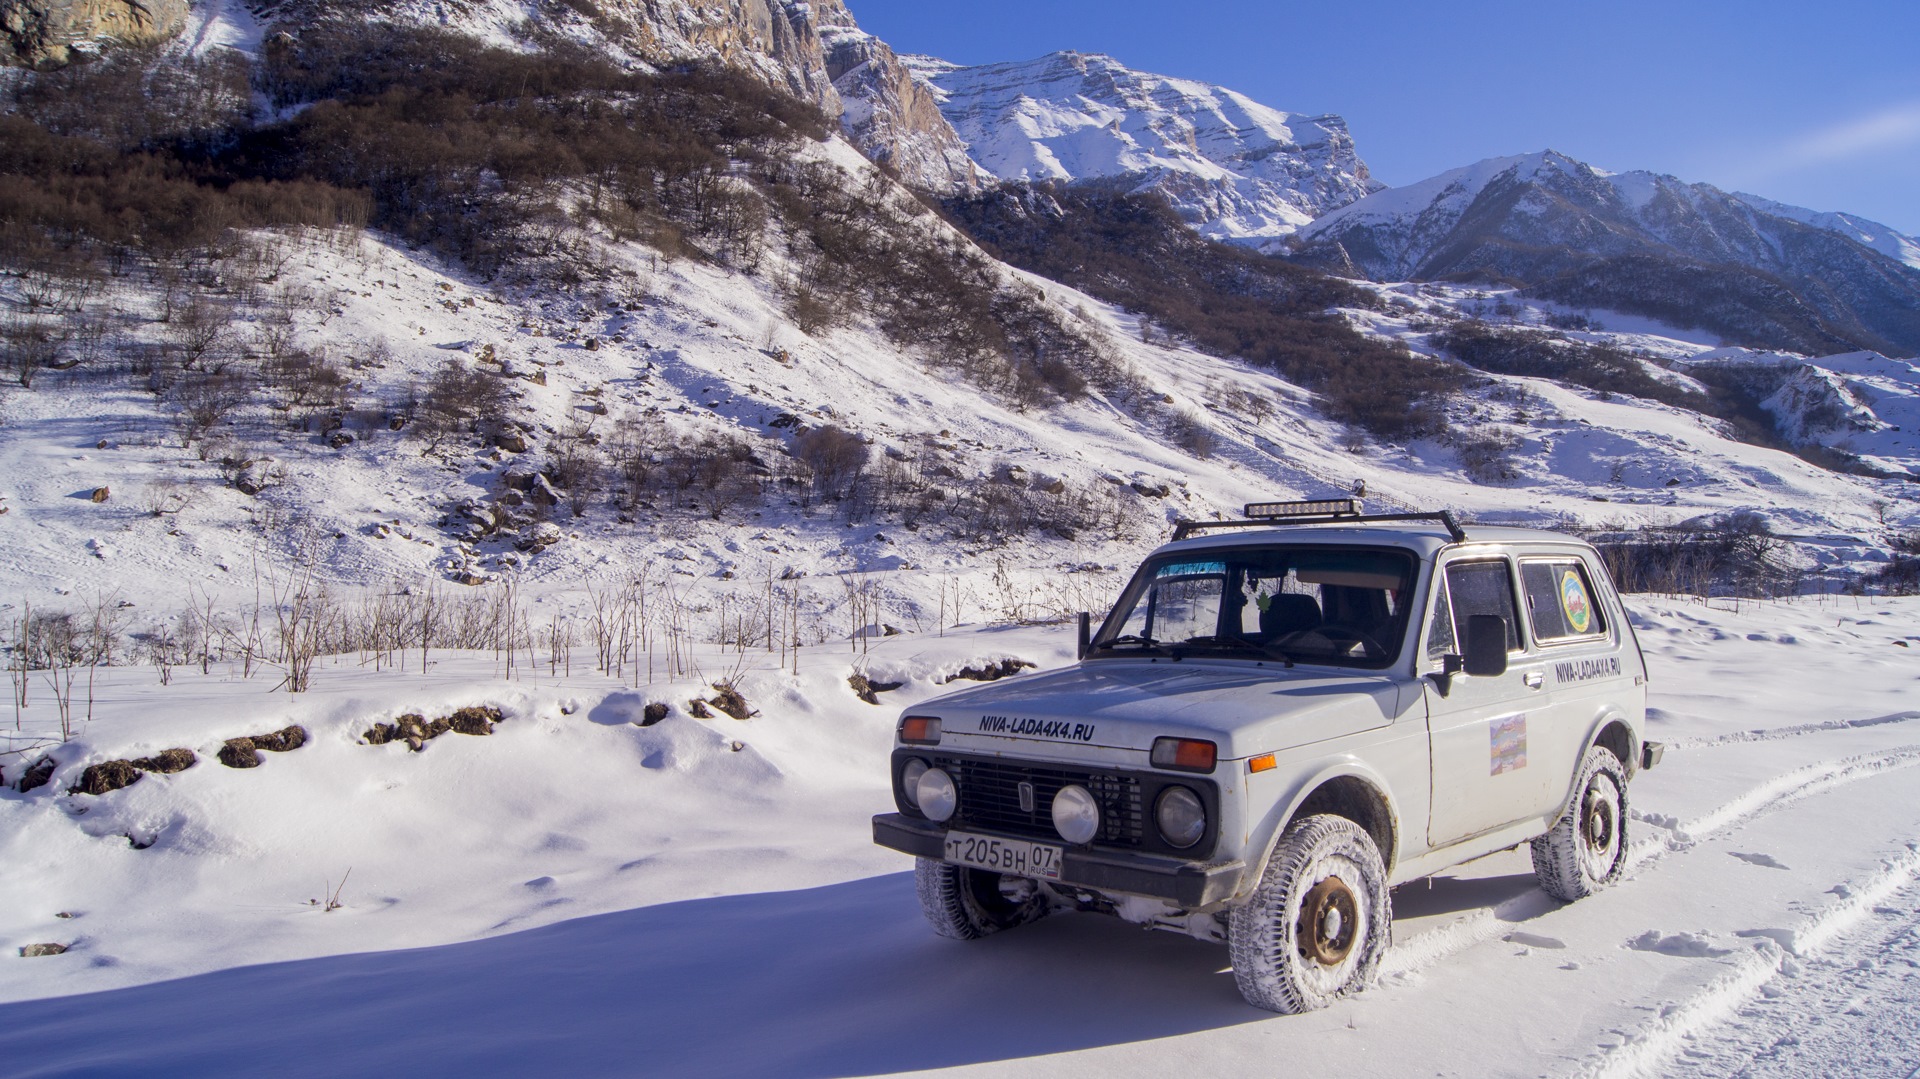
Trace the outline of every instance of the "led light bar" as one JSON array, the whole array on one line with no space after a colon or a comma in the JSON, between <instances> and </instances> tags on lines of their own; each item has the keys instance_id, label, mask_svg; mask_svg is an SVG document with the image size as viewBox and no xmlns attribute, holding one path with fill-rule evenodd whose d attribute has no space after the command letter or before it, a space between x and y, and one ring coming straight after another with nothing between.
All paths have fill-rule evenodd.
<instances>
[{"instance_id":1,"label":"led light bar","mask_svg":"<svg viewBox=\"0 0 1920 1079\"><path fill-rule=\"evenodd\" d=\"M1245 504L1244 516L1248 518L1265 519L1305 516L1356 516L1362 513L1362 501L1355 498L1270 502Z\"/></svg>"}]
</instances>

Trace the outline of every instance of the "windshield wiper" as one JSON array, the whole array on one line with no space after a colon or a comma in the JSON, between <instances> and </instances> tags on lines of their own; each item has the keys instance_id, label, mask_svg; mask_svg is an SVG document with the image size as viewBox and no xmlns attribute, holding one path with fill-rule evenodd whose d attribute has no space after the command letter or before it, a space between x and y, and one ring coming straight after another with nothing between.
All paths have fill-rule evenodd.
<instances>
[{"instance_id":1,"label":"windshield wiper","mask_svg":"<svg viewBox=\"0 0 1920 1079\"><path fill-rule=\"evenodd\" d=\"M1174 648L1175 652L1190 645L1198 645L1246 654L1250 653L1268 659L1277 659L1290 668L1295 662L1289 655L1273 646L1237 637L1223 637L1215 635L1204 635L1190 638Z\"/></svg>"}]
</instances>

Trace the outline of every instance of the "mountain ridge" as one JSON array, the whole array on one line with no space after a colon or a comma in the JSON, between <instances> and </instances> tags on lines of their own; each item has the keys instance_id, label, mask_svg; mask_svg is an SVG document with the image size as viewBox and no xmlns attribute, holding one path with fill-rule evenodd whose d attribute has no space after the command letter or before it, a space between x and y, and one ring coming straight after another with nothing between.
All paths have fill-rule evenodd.
<instances>
[{"instance_id":1,"label":"mountain ridge","mask_svg":"<svg viewBox=\"0 0 1920 1079\"><path fill-rule=\"evenodd\" d=\"M1716 312L1694 322L1739 343L1812 353L1864 348L1885 352L1920 352L1920 271L1842 231L1853 219L1811 223L1819 214L1781 205L1778 213L1709 185L1644 171L1611 173L1550 150L1486 160L1367 197L1323 215L1296 236L1288 256L1305 264L1377 280L1479 279L1524 285L1560 302L1638 312L1678 321L1690 307Z\"/></svg>"}]
</instances>

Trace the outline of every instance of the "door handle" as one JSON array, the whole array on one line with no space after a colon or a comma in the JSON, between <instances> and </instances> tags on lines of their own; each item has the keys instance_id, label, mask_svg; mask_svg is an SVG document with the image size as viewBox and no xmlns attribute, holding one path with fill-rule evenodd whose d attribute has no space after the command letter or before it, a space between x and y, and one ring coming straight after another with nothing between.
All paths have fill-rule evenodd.
<instances>
[{"instance_id":1,"label":"door handle","mask_svg":"<svg viewBox=\"0 0 1920 1079\"><path fill-rule=\"evenodd\" d=\"M1527 672L1524 677L1524 682L1529 688L1540 689L1544 683L1544 673L1538 670Z\"/></svg>"}]
</instances>

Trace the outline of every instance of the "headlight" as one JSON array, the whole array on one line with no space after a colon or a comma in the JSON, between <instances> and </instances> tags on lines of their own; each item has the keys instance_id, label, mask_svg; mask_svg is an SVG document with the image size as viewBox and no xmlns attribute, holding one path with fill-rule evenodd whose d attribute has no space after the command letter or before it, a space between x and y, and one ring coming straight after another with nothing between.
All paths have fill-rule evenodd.
<instances>
[{"instance_id":1,"label":"headlight","mask_svg":"<svg viewBox=\"0 0 1920 1079\"><path fill-rule=\"evenodd\" d=\"M1084 786L1068 785L1061 788L1052 798L1051 813L1054 824L1059 834L1070 843L1079 844L1089 843L1098 833L1100 824L1100 809L1094 797Z\"/></svg>"},{"instance_id":2,"label":"headlight","mask_svg":"<svg viewBox=\"0 0 1920 1079\"><path fill-rule=\"evenodd\" d=\"M917 785L920 778L930 767L927 761L916 758L910 758L904 764L901 775L900 788L907 800L918 806Z\"/></svg>"},{"instance_id":3,"label":"headlight","mask_svg":"<svg viewBox=\"0 0 1920 1079\"><path fill-rule=\"evenodd\" d=\"M1175 786L1165 789L1157 799L1155 817L1160 835L1171 845L1182 850L1191 847L1202 838L1207 824L1205 808L1199 797L1187 787Z\"/></svg>"},{"instance_id":4,"label":"headlight","mask_svg":"<svg viewBox=\"0 0 1920 1079\"><path fill-rule=\"evenodd\" d=\"M957 807L957 788L951 776L942 769L929 767L917 777L913 789L915 802L926 817L935 822L945 822L952 817Z\"/></svg>"}]
</instances>

